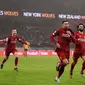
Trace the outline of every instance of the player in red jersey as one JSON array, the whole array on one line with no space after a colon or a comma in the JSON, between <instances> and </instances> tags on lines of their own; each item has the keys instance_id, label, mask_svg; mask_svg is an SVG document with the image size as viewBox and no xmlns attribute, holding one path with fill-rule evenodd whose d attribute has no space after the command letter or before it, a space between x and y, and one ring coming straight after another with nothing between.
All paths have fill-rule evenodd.
<instances>
[{"instance_id":1,"label":"player in red jersey","mask_svg":"<svg viewBox=\"0 0 85 85\"><path fill-rule=\"evenodd\" d=\"M69 64L69 55L70 49L69 45L72 40L73 42L72 36L71 38L71 34L73 36L74 33L72 31L69 27L69 25L68 21L62 21L62 28L59 29L54 32L50 37L51 39L54 43L56 47L55 53L56 51L60 60L60 62L58 64L59 69L58 70L58 74L56 78L54 79L58 82L56 83L60 83L60 79L59 79L63 73L64 71L65 66L68 64ZM58 37L58 41L56 43L55 37L57 36Z\"/></svg>"},{"instance_id":2,"label":"player in red jersey","mask_svg":"<svg viewBox=\"0 0 85 85\"><path fill-rule=\"evenodd\" d=\"M85 62L85 33L83 33L84 31L85 26L81 23L77 26L77 28L78 32L75 32L75 39L78 41L75 43L75 47L73 55L73 61L71 65L70 74L71 79L72 78L73 70L77 62L80 57L83 59L82 68L80 74L81 72L83 78L84 76Z\"/></svg>"},{"instance_id":3,"label":"player in red jersey","mask_svg":"<svg viewBox=\"0 0 85 85\"><path fill-rule=\"evenodd\" d=\"M17 34L17 30L14 28L12 31L12 35L7 38L3 40L0 40L0 45L7 43L7 45L5 49L5 56L1 64L1 69L3 69L3 66L4 64L7 60L10 54L10 53L14 53L13 54L15 58L15 63L14 70L18 71L17 64L18 66L18 53L16 47L16 41L18 41L24 44L26 44L26 42L19 38Z\"/></svg>"}]
</instances>

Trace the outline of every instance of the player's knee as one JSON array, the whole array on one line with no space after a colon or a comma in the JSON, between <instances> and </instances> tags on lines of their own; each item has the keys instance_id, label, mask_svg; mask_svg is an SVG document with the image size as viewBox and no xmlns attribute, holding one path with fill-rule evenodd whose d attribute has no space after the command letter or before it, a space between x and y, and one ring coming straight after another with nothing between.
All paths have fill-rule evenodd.
<instances>
[{"instance_id":1,"label":"player's knee","mask_svg":"<svg viewBox=\"0 0 85 85\"><path fill-rule=\"evenodd\" d=\"M65 60L64 58L63 63L65 65L69 64L69 62L66 58Z\"/></svg>"},{"instance_id":2,"label":"player's knee","mask_svg":"<svg viewBox=\"0 0 85 85\"><path fill-rule=\"evenodd\" d=\"M64 65L68 65L69 63L68 62L64 62Z\"/></svg>"},{"instance_id":3,"label":"player's knee","mask_svg":"<svg viewBox=\"0 0 85 85\"><path fill-rule=\"evenodd\" d=\"M18 58L18 53L16 51L14 54L15 58Z\"/></svg>"},{"instance_id":4,"label":"player's knee","mask_svg":"<svg viewBox=\"0 0 85 85\"><path fill-rule=\"evenodd\" d=\"M15 58L18 58L18 56L15 56Z\"/></svg>"},{"instance_id":5,"label":"player's knee","mask_svg":"<svg viewBox=\"0 0 85 85\"><path fill-rule=\"evenodd\" d=\"M82 57L85 62L85 56L82 56Z\"/></svg>"}]
</instances>

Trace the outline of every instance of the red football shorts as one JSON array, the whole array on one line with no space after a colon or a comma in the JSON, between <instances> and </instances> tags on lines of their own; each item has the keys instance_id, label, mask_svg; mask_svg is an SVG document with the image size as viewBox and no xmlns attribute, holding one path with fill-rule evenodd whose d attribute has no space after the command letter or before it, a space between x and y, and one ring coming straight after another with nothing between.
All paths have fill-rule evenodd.
<instances>
[{"instance_id":1,"label":"red football shorts","mask_svg":"<svg viewBox=\"0 0 85 85\"><path fill-rule=\"evenodd\" d=\"M57 54L61 61L66 58L67 59L69 60L69 51L64 52L66 51L57 51Z\"/></svg>"},{"instance_id":2,"label":"red football shorts","mask_svg":"<svg viewBox=\"0 0 85 85\"><path fill-rule=\"evenodd\" d=\"M74 51L73 56L73 60L76 61L79 59L77 58L81 58L79 57L85 56L85 51L80 51L82 52L78 51Z\"/></svg>"},{"instance_id":3,"label":"red football shorts","mask_svg":"<svg viewBox=\"0 0 85 85\"><path fill-rule=\"evenodd\" d=\"M18 51L16 50L18 49L6 49L5 51L5 55L8 56L11 54L9 53L13 53L13 54Z\"/></svg>"}]
</instances>

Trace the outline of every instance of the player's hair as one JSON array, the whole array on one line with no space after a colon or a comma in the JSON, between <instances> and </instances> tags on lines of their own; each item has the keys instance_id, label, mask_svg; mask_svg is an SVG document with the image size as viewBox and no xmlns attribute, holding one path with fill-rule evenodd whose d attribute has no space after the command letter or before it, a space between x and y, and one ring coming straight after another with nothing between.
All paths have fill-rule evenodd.
<instances>
[{"instance_id":1,"label":"player's hair","mask_svg":"<svg viewBox=\"0 0 85 85\"><path fill-rule=\"evenodd\" d=\"M85 25L83 23L79 23L77 26L77 31L79 31L79 26L82 25L83 25L84 29L85 27Z\"/></svg>"},{"instance_id":2,"label":"player's hair","mask_svg":"<svg viewBox=\"0 0 85 85\"><path fill-rule=\"evenodd\" d=\"M63 24L65 22L69 22L67 20L63 20L62 23Z\"/></svg>"},{"instance_id":3,"label":"player's hair","mask_svg":"<svg viewBox=\"0 0 85 85\"><path fill-rule=\"evenodd\" d=\"M16 28L11 29L14 30L16 30Z\"/></svg>"},{"instance_id":4,"label":"player's hair","mask_svg":"<svg viewBox=\"0 0 85 85\"><path fill-rule=\"evenodd\" d=\"M77 30L80 30L78 29L80 25L84 25L83 26L85 29L85 25L83 23L79 23L77 26Z\"/></svg>"}]
</instances>

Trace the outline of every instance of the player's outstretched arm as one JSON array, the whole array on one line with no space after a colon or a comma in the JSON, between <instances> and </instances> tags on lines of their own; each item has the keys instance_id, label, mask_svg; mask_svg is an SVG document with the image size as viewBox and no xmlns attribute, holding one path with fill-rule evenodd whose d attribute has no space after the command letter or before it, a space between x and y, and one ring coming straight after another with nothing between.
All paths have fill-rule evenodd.
<instances>
[{"instance_id":1,"label":"player's outstretched arm","mask_svg":"<svg viewBox=\"0 0 85 85\"><path fill-rule=\"evenodd\" d=\"M17 40L23 44L27 44L25 41L18 37Z\"/></svg>"},{"instance_id":2,"label":"player's outstretched arm","mask_svg":"<svg viewBox=\"0 0 85 85\"><path fill-rule=\"evenodd\" d=\"M6 39L0 40L0 45L2 45L6 43L7 43L8 39L7 37Z\"/></svg>"}]
</instances>

